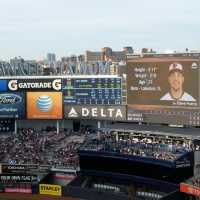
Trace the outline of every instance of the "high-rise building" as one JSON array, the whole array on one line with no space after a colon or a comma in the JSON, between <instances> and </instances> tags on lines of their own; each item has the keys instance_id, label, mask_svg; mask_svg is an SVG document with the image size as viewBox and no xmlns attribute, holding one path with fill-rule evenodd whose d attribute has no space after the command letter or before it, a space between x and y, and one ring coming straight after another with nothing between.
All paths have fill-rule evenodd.
<instances>
[{"instance_id":1,"label":"high-rise building","mask_svg":"<svg viewBox=\"0 0 200 200\"><path fill-rule=\"evenodd\" d=\"M98 52L88 51L88 49L85 53L85 60L86 62L101 61L103 60L102 53L103 52Z\"/></svg>"},{"instance_id":2,"label":"high-rise building","mask_svg":"<svg viewBox=\"0 0 200 200\"><path fill-rule=\"evenodd\" d=\"M56 60L56 54L52 53L48 53L47 56L47 62L50 63L54 63Z\"/></svg>"},{"instance_id":3,"label":"high-rise building","mask_svg":"<svg viewBox=\"0 0 200 200\"><path fill-rule=\"evenodd\" d=\"M102 50L98 52L88 51L85 52L85 61L88 62L105 61L110 61L117 62L124 61L126 58L126 54L134 53L133 52L133 48L131 47L124 47L122 51L111 51L113 50L109 47L105 47L101 49Z\"/></svg>"},{"instance_id":4,"label":"high-rise building","mask_svg":"<svg viewBox=\"0 0 200 200\"><path fill-rule=\"evenodd\" d=\"M124 50L125 54L133 54L134 52L132 47L128 46L127 47L123 47L123 52Z\"/></svg>"}]
</instances>

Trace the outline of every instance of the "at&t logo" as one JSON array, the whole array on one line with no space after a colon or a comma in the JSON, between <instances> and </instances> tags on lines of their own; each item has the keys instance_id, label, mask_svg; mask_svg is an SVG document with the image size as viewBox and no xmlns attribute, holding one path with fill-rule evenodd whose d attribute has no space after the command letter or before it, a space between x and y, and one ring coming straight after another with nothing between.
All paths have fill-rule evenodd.
<instances>
[{"instance_id":1,"label":"at&t logo","mask_svg":"<svg viewBox=\"0 0 200 200\"><path fill-rule=\"evenodd\" d=\"M38 109L43 112L49 112L52 108L53 105L53 101L51 97L46 95L44 95L39 97L38 98L36 104Z\"/></svg>"}]
</instances>

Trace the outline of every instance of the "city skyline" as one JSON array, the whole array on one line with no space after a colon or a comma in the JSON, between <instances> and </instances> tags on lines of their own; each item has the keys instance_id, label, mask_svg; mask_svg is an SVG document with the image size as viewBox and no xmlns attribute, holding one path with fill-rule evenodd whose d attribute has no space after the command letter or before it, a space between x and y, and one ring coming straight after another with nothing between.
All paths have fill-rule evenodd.
<instances>
[{"instance_id":1,"label":"city skyline","mask_svg":"<svg viewBox=\"0 0 200 200\"><path fill-rule=\"evenodd\" d=\"M99 51L102 47L109 46L115 51L121 51L124 46L131 46L135 49L140 49L144 47L159 50L166 49L185 50L185 48L194 49L198 49L200 41L198 36L200 32L200 17L198 14L198 8L200 4L198 0L187 1L181 0L162 2L158 0L154 0L150 2L143 0L139 1L133 0L128 0L121 2L111 0L107 1L103 0L101 1L87 0L83 2L76 0L75 1L61 0L57 1L53 0L45 0L41 1L35 0L20 0L16 1L10 0L0 0L0 7L2 8L0 14L0 59L7 60L16 56L20 56L26 59L44 59L47 53L51 52L55 53L58 59L63 56L68 56L72 54L83 54L86 50Z\"/></svg>"}]
</instances>

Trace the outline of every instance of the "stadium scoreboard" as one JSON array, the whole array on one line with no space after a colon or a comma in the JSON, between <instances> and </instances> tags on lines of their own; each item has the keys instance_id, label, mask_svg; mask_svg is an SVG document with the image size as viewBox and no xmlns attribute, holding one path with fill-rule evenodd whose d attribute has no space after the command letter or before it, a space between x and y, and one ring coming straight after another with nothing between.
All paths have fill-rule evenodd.
<instances>
[{"instance_id":1,"label":"stadium scoreboard","mask_svg":"<svg viewBox=\"0 0 200 200\"><path fill-rule=\"evenodd\" d=\"M200 86L199 88L200 80L200 59L193 56L181 57L169 56L133 58L129 57L127 64L127 121L141 122L160 123L180 125L187 125L200 126Z\"/></svg>"},{"instance_id":2,"label":"stadium scoreboard","mask_svg":"<svg viewBox=\"0 0 200 200\"><path fill-rule=\"evenodd\" d=\"M103 78L105 77L101 78L71 78L63 79L63 83L62 86L63 90L64 102L65 104L69 104L82 105L82 104L89 105L94 105L92 104L101 105L118 105L122 104L122 82L120 77L109 77Z\"/></svg>"}]
</instances>

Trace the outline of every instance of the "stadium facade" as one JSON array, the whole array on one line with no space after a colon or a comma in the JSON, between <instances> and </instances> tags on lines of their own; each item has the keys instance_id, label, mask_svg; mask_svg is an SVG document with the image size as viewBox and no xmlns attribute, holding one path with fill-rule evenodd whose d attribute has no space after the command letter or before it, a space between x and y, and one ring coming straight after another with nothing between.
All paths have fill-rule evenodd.
<instances>
[{"instance_id":1,"label":"stadium facade","mask_svg":"<svg viewBox=\"0 0 200 200\"><path fill-rule=\"evenodd\" d=\"M158 54L149 53L140 55L127 55L127 63L118 75L73 75L51 76L4 76L0 78L0 132L18 134L18 130L33 127L37 130L43 130L49 127L55 127L56 133L71 129L75 132L79 132L82 127L88 127L96 133L92 136L88 137L78 150L80 169L79 175L67 186L67 182L55 182L56 178L63 176L65 180L70 178L69 174L59 174L51 168L43 166L48 175L36 176L33 169L28 168L29 173L23 176L25 169L18 169L9 173L8 166L4 167L0 179L1 183L5 186L5 181L15 181L15 186L12 191L16 191L18 183L27 183L27 189L22 191L44 194L76 196L77 190L85 198L92 199L87 195L91 192L95 196L97 192L116 192L112 199L117 199L117 195L124 199L129 196L141 199L172 199L179 195L181 199L188 198L181 193L179 188L181 183L181 192L185 192L191 195L199 195L197 188L193 193L186 188L184 181L188 179L187 185L193 182L189 180L193 175L193 181L199 175L199 154L196 150L199 146L200 106L199 94L200 72L200 55L196 53L172 54ZM4 187L3 191L11 191L10 187ZM13 167L11 162L9 169ZM37 166L38 171L41 166ZM108 199L112 196L107 195Z\"/></svg>"}]
</instances>

